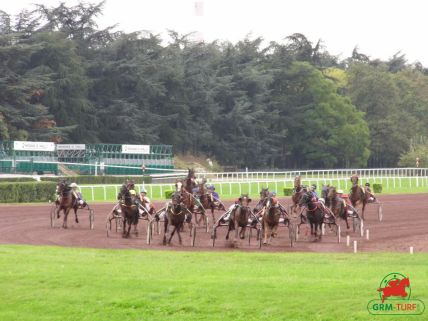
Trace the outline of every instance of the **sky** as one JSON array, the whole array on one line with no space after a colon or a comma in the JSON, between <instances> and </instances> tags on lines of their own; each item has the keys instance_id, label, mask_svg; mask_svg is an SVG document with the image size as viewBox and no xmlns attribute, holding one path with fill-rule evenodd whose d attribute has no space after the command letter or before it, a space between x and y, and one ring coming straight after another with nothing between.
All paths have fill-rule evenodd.
<instances>
[{"instance_id":1,"label":"sky","mask_svg":"<svg viewBox=\"0 0 428 321\"><path fill-rule=\"evenodd\" d=\"M166 38L166 29L172 29L184 34L194 32L194 39L209 41L220 39L235 42L247 36L253 38L261 36L267 41L283 41L285 37L294 33L302 33L315 44L320 38L329 52L343 59L350 56L354 47L358 46L360 52L373 58L388 59L399 51L405 53L409 63L419 61L428 67L428 43L426 39L426 15L428 7L428 1L420 0L393 0L387 1L371 0L216 0L106 0L103 16L98 19L99 28L117 24L117 29L129 32L144 30L159 34ZM61 1L55 0L0 0L0 9L14 15L24 8L31 8L32 3L39 3L54 7ZM63 0L66 4L75 5L77 0Z\"/></svg>"}]
</instances>

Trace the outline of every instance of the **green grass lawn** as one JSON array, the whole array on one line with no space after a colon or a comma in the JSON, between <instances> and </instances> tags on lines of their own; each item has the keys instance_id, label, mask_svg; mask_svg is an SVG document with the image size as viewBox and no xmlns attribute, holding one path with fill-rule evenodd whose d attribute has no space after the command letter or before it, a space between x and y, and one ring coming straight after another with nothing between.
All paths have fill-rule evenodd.
<instances>
[{"instance_id":1,"label":"green grass lawn","mask_svg":"<svg viewBox=\"0 0 428 321\"><path fill-rule=\"evenodd\" d=\"M0 320L56 320L98 320L102 321L115 320L246 320L427 320L427 310L423 316L412 317L406 316L370 316L365 308L369 300L379 298L376 290L382 278L390 272L400 272L410 277L413 298L422 299L428 306L428 254L345 254L210 252L112 250L48 247L16 246L2 245L0 249Z\"/></svg>"}]
</instances>

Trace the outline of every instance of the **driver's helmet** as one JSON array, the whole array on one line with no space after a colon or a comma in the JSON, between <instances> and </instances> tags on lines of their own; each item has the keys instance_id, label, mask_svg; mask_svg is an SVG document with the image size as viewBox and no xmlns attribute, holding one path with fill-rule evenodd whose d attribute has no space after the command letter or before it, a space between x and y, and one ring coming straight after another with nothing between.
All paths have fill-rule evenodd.
<instances>
[{"instance_id":1,"label":"driver's helmet","mask_svg":"<svg viewBox=\"0 0 428 321\"><path fill-rule=\"evenodd\" d=\"M131 190L130 193L130 195L135 196L136 195L136 191L135 190Z\"/></svg>"},{"instance_id":2,"label":"driver's helmet","mask_svg":"<svg viewBox=\"0 0 428 321\"><path fill-rule=\"evenodd\" d=\"M272 197L276 197L276 192L274 191L272 191L271 194Z\"/></svg>"},{"instance_id":3,"label":"driver's helmet","mask_svg":"<svg viewBox=\"0 0 428 321\"><path fill-rule=\"evenodd\" d=\"M312 190L316 190L317 187L316 184L312 184L311 187Z\"/></svg>"},{"instance_id":4,"label":"driver's helmet","mask_svg":"<svg viewBox=\"0 0 428 321\"><path fill-rule=\"evenodd\" d=\"M366 185L364 186L370 187L370 183L368 182L364 184Z\"/></svg>"},{"instance_id":5,"label":"driver's helmet","mask_svg":"<svg viewBox=\"0 0 428 321\"><path fill-rule=\"evenodd\" d=\"M74 189L78 187L78 185L74 182L70 184L70 187Z\"/></svg>"},{"instance_id":6,"label":"driver's helmet","mask_svg":"<svg viewBox=\"0 0 428 321\"><path fill-rule=\"evenodd\" d=\"M146 189L143 187L140 189L140 193L147 193Z\"/></svg>"},{"instance_id":7,"label":"driver's helmet","mask_svg":"<svg viewBox=\"0 0 428 321\"><path fill-rule=\"evenodd\" d=\"M339 189L337 190L337 194L342 194L345 192L343 190Z\"/></svg>"}]
</instances>

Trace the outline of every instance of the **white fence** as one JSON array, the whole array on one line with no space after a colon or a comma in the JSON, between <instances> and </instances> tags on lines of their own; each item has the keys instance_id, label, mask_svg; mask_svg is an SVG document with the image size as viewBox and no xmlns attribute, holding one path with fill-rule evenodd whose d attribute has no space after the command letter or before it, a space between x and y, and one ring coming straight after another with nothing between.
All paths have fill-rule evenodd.
<instances>
[{"instance_id":1,"label":"white fence","mask_svg":"<svg viewBox=\"0 0 428 321\"><path fill-rule=\"evenodd\" d=\"M214 185L217 191L222 198L227 198L236 197L243 193L247 193L254 196L258 195L262 187L269 187L270 191L275 191L282 197L284 188L292 188L293 184L293 179L265 179L250 181L251 180L233 181L209 181L209 183ZM428 176L423 176L401 177L393 176L391 177L360 177L360 183L363 184L367 182L382 184L383 192L428 192ZM81 190L85 198L89 201L111 201L115 199L119 191L121 185L95 185L93 186L81 186ZM351 186L350 178L308 178L302 177L302 184L306 185L317 184L319 194L323 185L333 185L348 192ZM175 184L145 184L144 186L151 198L159 200L165 198L165 191L175 190ZM136 185L137 193L143 185Z\"/></svg>"},{"instance_id":2,"label":"white fence","mask_svg":"<svg viewBox=\"0 0 428 321\"><path fill-rule=\"evenodd\" d=\"M358 174L360 178L394 177L408 177L417 176L424 177L428 175L428 168L374 168L372 169L337 169L315 170L278 171L263 172L259 171L230 172L210 173L198 173L198 177L204 177L213 181L220 181L224 180L231 181L259 180L268 179L294 179L295 176L302 176L302 178L318 179L343 178L350 178L354 173Z\"/></svg>"}]
</instances>

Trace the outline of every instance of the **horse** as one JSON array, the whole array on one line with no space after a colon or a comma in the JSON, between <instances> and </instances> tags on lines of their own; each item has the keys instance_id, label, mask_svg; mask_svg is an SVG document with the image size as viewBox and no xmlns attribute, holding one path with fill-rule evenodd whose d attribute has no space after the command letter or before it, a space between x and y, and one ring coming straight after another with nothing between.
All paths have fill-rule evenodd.
<instances>
[{"instance_id":1,"label":"horse","mask_svg":"<svg viewBox=\"0 0 428 321\"><path fill-rule=\"evenodd\" d=\"M366 191L359 185L358 184L358 176L354 175L351 177L352 185L351 192L349 196L351 203L354 208L357 208L357 204L362 206L362 212L361 216L364 221L364 213L369 197Z\"/></svg>"},{"instance_id":2,"label":"horse","mask_svg":"<svg viewBox=\"0 0 428 321\"><path fill-rule=\"evenodd\" d=\"M174 192L172 196L171 202L168 203L165 213L163 245L169 245L173 236L176 231L179 239L179 243L181 246L182 242L180 233L180 229L182 228L185 221L187 210L183 203L182 194L179 192ZM169 226L171 225L174 227L167 241L167 235L169 231Z\"/></svg>"},{"instance_id":3,"label":"horse","mask_svg":"<svg viewBox=\"0 0 428 321\"><path fill-rule=\"evenodd\" d=\"M256 214L260 212L264 207L266 202L266 200L269 196L269 188L262 188L262 189L260 192L260 199L256 206L255 207L253 211Z\"/></svg>"},{"instance_id":4,"label":"horse","mask_svg":"<svg viewBox=\"0 0 428 321\"><path fill-rule=\"evenodd\" d=\"M300 176L296 176L294 180L294 189L292 197L292 203L293 203L290 208L290 212L298 213L297 212L297 207L300 206L300 200L302 196L305 192L304 188L301 184L301 178Z\"/></svg>"},{"instance_id":5,"label":"horse","mask_svg":"<svg viewBox=\"0 0 428 321\"><path fill-rule=\"evenodd\" d=\"M271 238L276 236L277 234L276 232L278 227L281 214L281 210L278 206L274 206L272 196L268 195L265 199L264 204L262 220L262 223L264 234L263 244L266 245L271 242ZM269 234L269 242L266 240Z\"/></svg>"},{"instance_id":6,"label":"horse","mask_svg":"<svg viewBox=\"0 0 428 321\"><path fill-rule=\"evenodd\" d=\"M311 228L311 236L314 235L314 241L318 240L317 239L317 233L319 229L320 231L318 239L321 240L322 235L321 231L322 227L322 222L323 224L325 214L323 210L317 204L312 201L312 196L310 192L305 192L302 196L299 202L299 206L306 206L306 216Z\"/></svg>"},{"instance_id":7,"label":"horse","mask_svg":"<svg viewBox=\"0 0 428 321\"><path fill-rule=\"evenodd\" d=\"M239 198L239 203L235 207L230 215L229 223L226 238L228 241L230 231L235 230L235 234L234 243L237 239L239 234L240 239L245 239L245 232L251 212L251 208L248 206L251 201L249 197L245 195L245 196ZM238 234L239 227L241 229Z\"/></svg>"},{"instance_id":8,"label":"horse","mask_svg":"<svg viewBox=\"0 0 428 321\"><path fill-rule=\"evenodd\" d=\"M136 203L136 195L131 195L131 194L126 185L123 185L120 191L118 196L119 200L119 204L121 211L122 219L123 223L123 227L122 238L126 238L130 237L131 226L134 225L135 231L138 223L139 215L139 209ZM126 231L126 226L128 223L128 228Z\"/></svg>"},{"instance_id":9,"label":"horse","mask_svg":"<svg viewBox=\"0 0 428 321\"><path fill-rule=\"evenodd\" d=\"M57 184L57 193L60 197L56 200L57 206L57 218L60 218L60 211L63 211L64 215L64 218L62 227L66 229L67 227L67 221L68 215L71 209L77 204L77 200L72 190L72 189L66 181L62 181ZM78 222L77 214L75 210L75 220L77 224Z\"/></svg>"},{"instance_id":10,"label":"horse","mask_svg":"<svg viewBox=\"0 0 428 321\"><path fill-rule=\"evenodd\" d=\"M212 193L207 192L205 189L205 180L202 181L202 182L198 184L199 188L198 192L199 196L199 200L201 204L204 209L210 209L211 211L213 222L215 221L215 217L214 213L215 209L226 211L224 206L220 201L218 205L217 205Z\"/></svg>"},{"instance_id":11,"label":"horse","mask_svg":"<svg viewBox=\"0 0 428 321\"><path fill-rule=\"evenodd\" d=\"M334 215L335 217L339 217L345 221L346 223L347 229L349 229L350 228L348 220L347 207L345 201L341 198L337 196L337 194L336 187L332 186L328 186L326 190L326 195L324 196L324 189L323 192L323 196L325 197L325 203L326 207L328 207Z\"/></svg>"}]
</instances>

